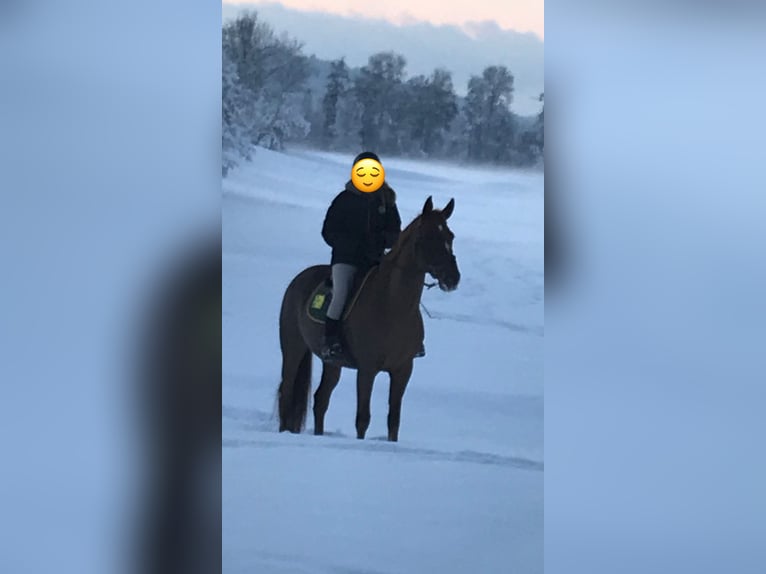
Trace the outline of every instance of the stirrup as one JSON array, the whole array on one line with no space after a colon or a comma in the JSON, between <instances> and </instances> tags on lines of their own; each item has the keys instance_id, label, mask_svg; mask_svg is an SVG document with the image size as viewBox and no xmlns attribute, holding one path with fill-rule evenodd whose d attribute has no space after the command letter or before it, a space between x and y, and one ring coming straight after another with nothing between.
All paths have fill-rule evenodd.
<instances>
[{"instance_id":1,"label":"stirrup","mask_svg":"<svg viewBox=\"0 0 766 574\"><path fill-rule=\"evenodd\" d=\"M321 357L323 360L334 361L341 360L345 359L345 354L342 347L340 343L335 342L328 345L325 345L321 351Z\"/></svg>"}]
</instances>

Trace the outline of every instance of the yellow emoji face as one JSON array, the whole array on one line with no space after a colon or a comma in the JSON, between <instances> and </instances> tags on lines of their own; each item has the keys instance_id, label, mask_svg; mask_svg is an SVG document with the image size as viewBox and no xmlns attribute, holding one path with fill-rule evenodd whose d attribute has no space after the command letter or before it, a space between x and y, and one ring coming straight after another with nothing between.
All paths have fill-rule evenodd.
<instances>
[{"instance_id":1,"label":"yellow emoji face","mask_svg":"<svg viewBox=\"0 0 766 574\"><path fill-rule=\"evenodd\" d=\"M352 168L351 177L352 182L356 189L366 193L371 193L376 191L382 186L385 177L385 173L381 164L377 161L371 158L367 158L358 161Z\"/></svg>"}]
</instances>

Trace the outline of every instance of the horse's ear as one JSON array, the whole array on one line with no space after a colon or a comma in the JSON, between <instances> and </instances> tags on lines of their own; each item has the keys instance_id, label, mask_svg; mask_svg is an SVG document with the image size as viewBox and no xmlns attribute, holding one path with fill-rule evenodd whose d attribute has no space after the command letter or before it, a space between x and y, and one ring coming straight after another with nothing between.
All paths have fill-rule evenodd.
<instances>
[{"instance_id":1,"label":"horse's ear","mask_svg":"<svg viewBox=\"0 0 766 574\"><path fill-rule=\"evenodd\" d=\"M422 211L422 215L426 215L432 211L433 211L433 201L431 196L429 196L425 203Z\"/></svg>"},{"instance_id":2,"label":"horse's ear","mask_svg":"<svg viewBox=\"0 0 766 574\"><path fill-rule=\"evenodd\" d=\"M455 204L454 198L452 198L445 207L442 211L442 213L445 219L449 219L453 212Z\"/></svg>"}]
</instances>

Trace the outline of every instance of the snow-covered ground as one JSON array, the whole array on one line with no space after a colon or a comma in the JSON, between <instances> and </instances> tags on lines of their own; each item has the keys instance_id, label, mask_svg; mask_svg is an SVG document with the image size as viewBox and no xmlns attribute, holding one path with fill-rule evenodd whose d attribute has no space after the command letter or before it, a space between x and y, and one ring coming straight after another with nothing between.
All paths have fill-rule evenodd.
<instances>
[{"instance_id":1,"label":"snow-covered ground","mask_svg":"<svg viewBox=\"0 0 766 574\"><path fill-rule=\"evenodd\" d=\"M434 318L425 317L427 357L418 359L404 399L399 443L386 443L387 375L378 375L372 401L372 422L365 441L355 440L355 371L345 370L326 415L327 436L314 438L310 413L304 435L278 434L274 409L281 362L278 340L278 314L283 293L291 278L308 265L329 262L329 249L319 236L325 210L349 177L352 156L310 151L274 152L258 149L253 161L233 171L223 183L223 561L225 573L377 574L388 573L535 573L543 571L543 174L381 158L390 184L396 191L404 226L416 216L429 194L440 208L453 196L457 204L450 223L462 279L457 292L424 291L423 303ZM315 390L322 364L315 357L313 381Z\"/></svg>"}]
</instances>

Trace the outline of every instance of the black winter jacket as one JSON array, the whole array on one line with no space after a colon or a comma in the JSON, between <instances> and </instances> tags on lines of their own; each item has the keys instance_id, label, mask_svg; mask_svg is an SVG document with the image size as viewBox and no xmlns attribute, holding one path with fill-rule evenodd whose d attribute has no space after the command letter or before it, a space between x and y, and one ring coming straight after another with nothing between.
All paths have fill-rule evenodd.
<instances>
[{"instance_id":1,"label":"black winter jacket","mask_svg":"<svg viewBox=\"0 0 766 574\"><path fill-rule=\"evenodd\" d=\"M366 268L379 263L385 249L393 247L401 231L401 220L395 201L395 192L385 183L377 192L365 193L358 191L349 180L342 192L335 197L326 214L322 230L322 236L327 244L332 248L331 264L344 263Z\"/></svg>"}]
</instances>

